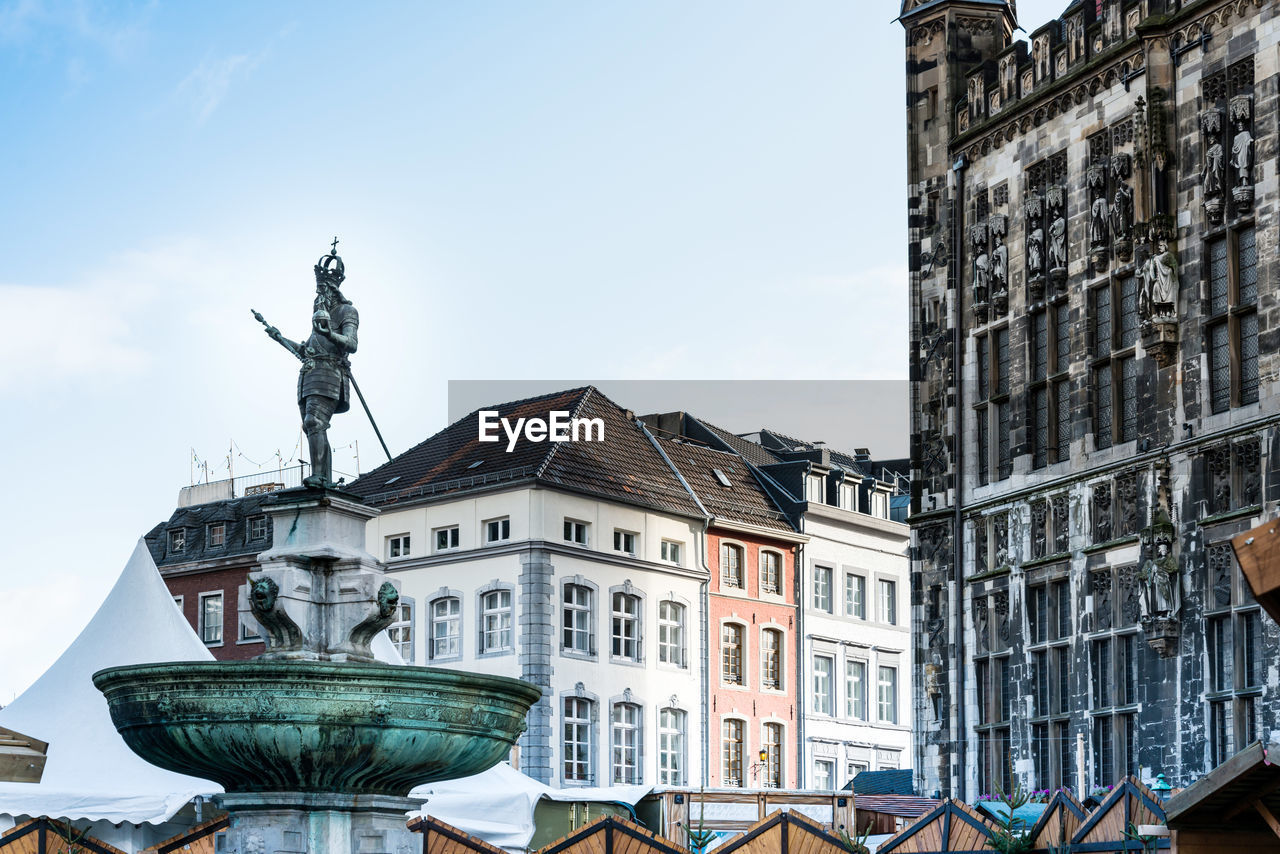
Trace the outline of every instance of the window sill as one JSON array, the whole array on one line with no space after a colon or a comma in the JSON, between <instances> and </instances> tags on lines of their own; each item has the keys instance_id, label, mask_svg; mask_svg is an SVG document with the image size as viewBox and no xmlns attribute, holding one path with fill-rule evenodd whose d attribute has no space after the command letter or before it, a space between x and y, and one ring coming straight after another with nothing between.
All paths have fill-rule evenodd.
<instances>
[{"instance_id":1,"label":"window sill","mask_svg":"<svg viewBox=\"0 0 1280 854\"><path fill-rule=\"evenodd\" d=\"M439 656L427 659L430 664L460 662L463 656L459 655L447 656Z\"/></svg>"},{"instance_id":2,"label":"window sill","mask_svg":"<svg viewBox=\"0 0 1280 854\"><path fill-rule=\"evenodd\" d=\"M254 637L252 638L246 638L237 640L235 645L264 644L265 640L261 637Z\"/></svg>"},{"instance_id":3,"label":"window sill","mask_svg":"<svg viewBox=\"0 0 1280 854\"><path fill-rule=\"evenodd\" d=\"M1060 552L1027 561L1022 564L1022 568L1026 570L1063 561L1070 558L1070 552Z\"/></svg>"},{"instance_id":4,"label":"window sill","mask_svg":"<svg viewBox=\"0 0 1280 854\"><path fill-rule=\"evenodd\" d=\"M597 660L597 655L593 653L574 649L563 648L559 651L562 657L571 659L587 661L593 661Z\"/></svg>"},{"instance_id":5,"label":"window sill","mask_svg":"<svg viewBox=\"0 0 1280 854\"><path fill-rule=\"evenodd\" d=\"M1238 509L1209 516L1197 521L1200 526L1205 526L1238 519L1254 515L1261 511L1261 505L1254 504Z\"/></svg>"},{"instance_id":6,"label":"window sill","mask_svg":"<svg viewBox=\"0 0 1280 854\"><path fill-rule=\"evenodd\" d=\"M224 641L203 641L204 645L208 648L218 648L224 646Z\"/></svg>"},{"instance_id":7,"label":"window sill","mask_svg":"<svg viewBox=\"0 0 1280 854\"><path fill-rule=\"evenodd\" d=\"M616 657L611 655L609 659L609 664L630 667L644 667L644 662L641 660L623 657Z\"/></svg>"},{"instance_id":8,"label":"window sill","mask_svg":"<svg viewBox=\"0 0 1280 854\"><path fill-rule=\"evenodd\" d=\"M1126 545L1137 544L1139 541L1139 534L1131 534L1118 537L1099 543L1088 546L1082 549L1082 554L1093 554Z\"/></svg>"},{"instance_id":9,"label":"window sill","mask_svg":"<svg viewBox=\"0 0 1280 854\"><path fill-rule=\"evenodd\" d=\"M510 648L503 648L505 649L490 651L484 651L477 654L477 659L496 658L512 655L514 654L514 649Z\"/></svg>"}]
</instances>

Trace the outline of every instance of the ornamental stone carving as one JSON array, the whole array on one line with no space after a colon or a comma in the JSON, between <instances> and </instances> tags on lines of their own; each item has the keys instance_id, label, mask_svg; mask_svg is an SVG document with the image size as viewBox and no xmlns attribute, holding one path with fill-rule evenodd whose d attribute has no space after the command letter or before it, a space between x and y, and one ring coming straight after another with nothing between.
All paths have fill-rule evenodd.
<instances>
[{"instance_id":1,"label":"ornamental stone carving","mask_svg":"<svg viewBox=\"0 0 1280 854\"><path fill-rule=\"evenodd\" d=\"M1181 582L1177 559L1173 553L1175 530L1166 511L1161 508L1150 526L1143 531L1142 545L1145 558L1139 576L1144 586L1142 602L1142 625L1148 643L1163 659L1175 655L1179 633L1179 616L1181 608Z\"/></svg>"}]
</instances>

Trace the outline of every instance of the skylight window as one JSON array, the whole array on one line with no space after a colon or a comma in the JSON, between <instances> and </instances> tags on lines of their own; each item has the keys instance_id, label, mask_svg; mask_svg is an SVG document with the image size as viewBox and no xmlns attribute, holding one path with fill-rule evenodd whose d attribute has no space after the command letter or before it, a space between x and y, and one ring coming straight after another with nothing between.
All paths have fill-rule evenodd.
<instances>
[{"instance_id":1,"label":"skylight window","mask_svg":"<svg viewBox=\"0 0 1280 854\"><path fill-rule=\"evenodd\" d=\"M400 479L399 475L394 476L385 482L384 485L390 485Z\"/></svg>"},{"instance_id":2,"label":"skylight window","mask_svg":"<svg viewBox=\"0 0 1280 854\"><path fill-rule=\"evenodd\" d=\"M483 460L476 460L469 464L467 467L468 470L474 469L483 464Z\"/></svg>"},{"instance_id":3,"label":"skylight window","mask_svg":"<svg viewBox=\"0 0 1280 854\"><path fill-rule=\"evenodd\" d=\"M712 471L718 482L723 486L727 487L731 486L731 483L727 476L718 468L713 468Z\"/></svg>"}]
</instances>

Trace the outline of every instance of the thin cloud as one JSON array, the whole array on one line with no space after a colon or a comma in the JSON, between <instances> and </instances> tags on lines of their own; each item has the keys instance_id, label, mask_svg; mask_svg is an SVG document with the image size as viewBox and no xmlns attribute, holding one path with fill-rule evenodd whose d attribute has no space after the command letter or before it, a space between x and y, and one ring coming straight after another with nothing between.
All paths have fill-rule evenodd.
<instances>
[{"instance_id":1,"label":"thin cloud","mask_svg":"<svg viewBox=\"0 0 1280 854\"><path fill-rule=\"evenodd\" d=\"M198 124L204 124L226 97L234 81L249 74L261 59L261 54L254 56L247 54L233 54L219 57L206 56L200 63L178 86L178 96L186 101Z\"/></svg>"}]
</instances>

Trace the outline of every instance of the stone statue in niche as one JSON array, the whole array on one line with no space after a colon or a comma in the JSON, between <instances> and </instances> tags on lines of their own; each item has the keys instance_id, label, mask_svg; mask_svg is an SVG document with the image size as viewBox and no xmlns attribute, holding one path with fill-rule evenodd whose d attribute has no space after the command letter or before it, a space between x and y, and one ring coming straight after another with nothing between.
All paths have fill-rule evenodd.
<instances>
[{"instance_id":1,"label":"stone statue in niche","mask_svg":"<svg viewBox=\"0 0 1280 854\"><path fill-rule=\"evenodd\" d=\"M1144 586L1142 605L1142 624L1149 645L1163 657L1170 657L1175 653L1179 631L1179 616L1181 608L1181 581L1176 557L1172 553L1175 536L1174 527L1166 510L1161 507L1152 523L1142 534L1143 549L1146 555L1139 576Z\"/></svg>"},{"instance_id":2,"label":"stone statue in niche","mask_svg":"<svg viewBox=\"0 0 1280 854\"><path fill-rule=\"evenodd\" d=\"M1233 200L1242 208L1252 207L1254 194L1253 187L1253 170L1254 140L1250 130L1252 107L1250 96L1242 95L1232 98L1229 105L1230 117L1236 129L1232 142L1231 163L1235 174L1236 184L1232 191Z\"/></svg>"},{"instance_id":3,"label":"stone statue in niche","mask_svg":"<svg viewBox=\"0 0 1280 854\"><path fill-rule=\"evenodd\" d=\"M992 247L990 257L991 298L998 313L1003 314L1007 308L1008 288L1008 250L1004 240L1007 230L1007 218L1003 215L995 215L991 217L989 227L991 234Z\"/></svg>"},{"instance_id":4,"label":"stone statue in niche","mask_svg":"<svg viewBox=\"0 0 1280 854\"><path fill-rule=\"evenodd\" d=\"M1115 188L1110 213L1112 236L1117 257L1122 263L1126 263L1132 258L1133 191L1126 181L1130 173L1130 158L1126 153L1112 156L1111 163L1111 176Z\"/></svg>"},{"instance_id":5,"label":"stone statue in niche","mask_svg":"<svg viewBox=\"0 0 1280 854\"><path fill-rule=\"evenodd\" d=\"M978 653L985 653L990 651L989 619L987 602L985 598L975 598L973 604L973 615L976 645Z\"/></svg>"},{"instance_id":6,"label":"stone statue in niche","mask_svg":"<svg viewBox=\"0 0 1280 854\"><path fill-rule=\"evenodd\" d=\"M974 297L976 302L985 303L988 299L991 270L991 263L985 247L980 247L975 259L974 282Z\"/></svg>"},{"instance_id":7,"label":"stone statue in niche","mask_svg":"<svg viewBox=\"0 0 1280 854\"><path fill-rule=\"evenodd\" d=\"M997 626L997 635L1003 648L1011 642L1011 627L1009 595L1008 591L1002 590L995 593L993 599L993 607L996 614Z\"/></svg>"},{"instance_id":8,"label":"stone statue in niche","mask_svg":"<svg viewBox=\"0 0 1280 854\"><path fill-rule=\"evenodd\" d=\"M1094 200L1091 208L1090 231L1090 243L1096 247L1106 246L1108 235L1109 206L1105 195L1101 195Z\"/></svg>"},{"instance_id":9,"label":"stone statue in niche","mask_svg":"<svg viewBox=\"0 0 1280 854\"><path fill-rule=\"evenodd\" d=\"M1176 356L1178 337L1177 304L1178 278L1178 258L1170 247L1166 236L1160 231L1153 234L1155 250L1138 271L1141 278L1138 309L1142 320L1142 338L1144 348L1161 369L1170 365Z\"/></svg>"},{"instance_id":10,"label":"stone statue in niche","mask_svg":"<svg viewBox=\"0 0 1280 854\"><path fill-rule=\"evenodd\" d=\"M1217 223L1221 221L1223 210L1223 179L1225 152L1221 139L1222 133L1222 110L1213 107L1201 114L1201 125L1205 141L1204 166L1202 173L1202 188L1206 215L1210 222Z\"/></svg>"},{"instance_id":11,"label":"stone statue in niche","mask_svg":"<svg viewBox=\"0 0 1280 854\"><path fill-rule=\"evenodd\" d=\"M943 680L943 666L942 657L937 651L931 655L930 661L925 667L925 679L926 691L932 702L935 720L941 720L941 696Z\"/></svg>"},{"instance_id":12,"label":"stone statue in niche","mask_svg":"<svg viewBox=\"0 0 1280 854\"><path fill-rule=\"evenodd\" d=\"M1049 278L1057 289L1061 289L1065 286L1067 271L1067 226L1065 208L1065 188L1056 185L1049 188L1047 199L1049 210L1048 251Z\"/></svg>"},{"instance_id":13,"label":"stone statue in niche","mask_svg":"<svg viewBox=\"0 0 1280 854\"><path fill-rule=\"evenodd\" d=\"M1031 192L1025 200L1023 206L1025 225L1025 265L1030 293L1033 299L1043 298L1044 242L1043 219L1043 198Z\"/></svg>"},{"instance_id":14,"label":"stone statue in niche","mask_svg":"<svg viewBox=\"0 0 1280 854\"><path fill-rule=\"evenodd\" d=\"M1110 481L1096 484L1093 488L1094 543L1104 543L1112 539L1112 513L1111 486Z\"/></svg>"}]
</instances>

